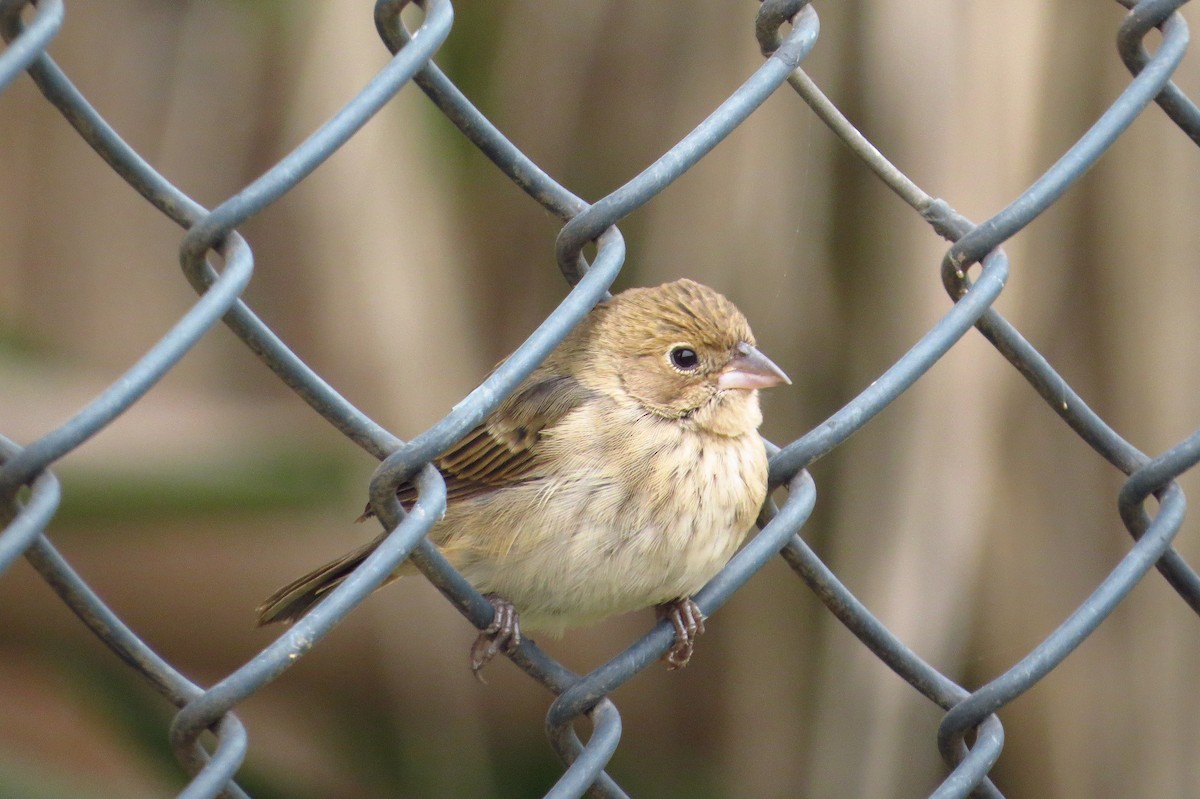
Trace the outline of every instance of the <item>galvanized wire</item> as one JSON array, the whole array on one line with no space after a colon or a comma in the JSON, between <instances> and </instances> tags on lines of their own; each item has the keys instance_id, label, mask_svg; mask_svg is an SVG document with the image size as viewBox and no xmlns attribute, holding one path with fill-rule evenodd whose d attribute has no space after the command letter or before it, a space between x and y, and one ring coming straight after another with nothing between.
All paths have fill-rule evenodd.
<instances>
[{"instance_id":1,"label":"galvanized wire","mask_svg":"<svg viewBox=\"0 0 1200 799\"><path fill-rule=\"evenodd\" d=\"M709 616L765 564L780 554L836 617L901 678L946 712L935 739L949 772L928 796L1001 796L988 776L1004 744L1004 730L996 713L1039 682L1089 636L1154 566L1187 603L1200 613L1200 576L1171 548L1186 502L1174 479L1200 461L1200 431L1153 460L1137 450L1097 416L1040 354L992 306L1004 288L1011 264L1001 246L1059 199L1153 101L1186 135L1200 144L1200 110L1170 81L1187 48L1187 27L1176 11L1185 0L1119 0L1131 10L1118 34L1118 51L1134 78L1089 130L1009 206L977 225L915 184L859 132L798 66L818 42L818 14L804 0L765 0L753 25L766 60L708 118L635 178L591 205L549 177L477 110L431 60L453 29L449 0L428 0L420 28L408 32L399 21L403 0L379 0L375 26L393 58L346 106L262 176L210 211L188 198L123 141L44 52L66 19L62 0L41 0L30 14L25 1L0 0L0 28L8 45L0 54L0 90L25 71L86 142L140 195L186 231L180 243L181 269L200 298L143 357L75 416L23 447L0 436L0 574L21 554L89 629L178 709L167 735L177 759L191 777L181 797L246 796L235 781L251 739L233 711L307 653L407 557L475 626L487 627L494 610L424 537L446 506L445 485L431 460L494 410L606 293L624 263L624 243L616 224L665 189L747 119L785 81L882 181L950 242L940 274L953 304L939 321L867 388L812 431L781 448L768 443L771 485L786 487L786 500L763 511L759 532L695 598ZM380 547L343 584L251 660L207 688L194 684L155 652L95 595L44 535L63 491L50 467L132 407L219 320L332 426L381 461L369 485L371 504L390 533ZM955 684L897 638L844 586L799 535L816 502L816 486L806 470L895 401L975 327L1086 443L1129 477L1119 496L1120 515L1135 542L1113 570L1059 627L1003 674L973 690ZM556 244L557 265L572 287L558 307L510 357L447 415L411 441L400 440L358 410L285 346L241 298L253 272L253 253L236 229L286 193L338 149L410 80L513 182L564 223ZM547 797L626 796L603 770L620 744L621 717L608 695L667 651L675 635L665 620L619 655L586 675L573 674L526 638L510 658L556 696L546 715L546 735L566 767ZM396 485L415 478L420 498L407 514L396 501ZM1148 54L1142 40L1154 27L1162 31L1158 49ZM585 716L593 730L583 743L572 725ZM199 738L207 729L216 735L211 750ZM590 264L582 252L592 242L598 247Z\"/></svg>"}]
</instances>

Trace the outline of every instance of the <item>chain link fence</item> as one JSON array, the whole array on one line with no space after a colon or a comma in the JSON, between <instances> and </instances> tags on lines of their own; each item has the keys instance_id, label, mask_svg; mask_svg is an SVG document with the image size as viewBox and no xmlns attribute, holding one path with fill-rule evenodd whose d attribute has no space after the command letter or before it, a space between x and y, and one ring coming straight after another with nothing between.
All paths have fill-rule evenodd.
<instances>
[{"instance_id":1,"label":"chain link fence","mask_svg":"<svg viewBox=\"0 0 1200 799\"><path fill-rule=\"evenodd\" d=\"M404 1L379 0L375 27L393 58L348 104L258 179L211 210L203 207L162 176L99 115L45 52L65 21L63 0L0 0L0 23L7 46L0 54L0 90L26 72L78 133L132 189L185 232L178 247L183 273L200 298L143 357L68 421L23 444L1 438L0 492L6 526L0 536L0 573L24 556L59 597L105 645L179 709L165 735L190 779L180 797L247 796L236 780L252 738L234 711L313 648L407 557L458 610L480 629L491 621L492 606L456 573L423 536L445 507L445 487L430 461L485 417L601 299L621 271L627 255L618 223L655 197L736 129L786 83L873 173L948 242L940 277L952 302L942 318L865 390L806 435L771 450L770 483L787 491L760 519L760 531L695 599L708 616L779 554L836 618L916 691L946 712L931 736L946 764L944 779L929 790L929 797L1002 796L989 777L1005 741L999 712L1034 687L1086 640L1151 570L1157 569L1183 601L1200 612L1200 577L1171 547L1184 517L1184 495L1174 480L1200 460L1200 434L1192 435L1157 457L1146 456L1105 423L1016 328L994 309L1010 271L1003 244L1056 203L1145 110L1156 104L1184 134L1200 144L1200 111L1170 82L1186 51L1188 32L1175 0L1120 1L1130 10L1117 37L1119 54L1132 76L1125 90L1058 160L1001 212L976 224L915 184L853 127L799 66L819 42L818 12L805 2L766 0L753 26L765 60L708 118L631 181L591 204L556 182L502 134L432 62L453 28L449 0L429 0L411 33L399 21ZM219 321L338 432L381 461L369 485L371 499L391 533L373 555L317 608L238 668L208 686L198 685L155 651L97 596L46 535L63 492L52 466L121 416L168 373ZM1119 495L1120 516L1133 541L1115 568L1055 630L1003 673L974 688L958 685L890 632L816 555L800 534L816 503L817 489L807 469L886 409L974 328L978 330L1096 455L1128 476ZM412 440L402 441L361 412L288 348L242 299L254 269L253 251L238 230L327 160L408 83L413 81L468 140L532 199L562 221L554 256L572 290L517 351L448 414ZM556 696L546 716L547 737L565 767L546 797L627 795L604 771L621 740L621 718L610 694L660 657L674 639L667 621L588 675L574 674L527 639L511 660ZM406 515L394 499L396 485L415 478L421 497ZM1151 54L1142 42L1156 28L1162 36ZM580 718L591 723L585 742L575 729Z\"/></svg>"}]
</instances>

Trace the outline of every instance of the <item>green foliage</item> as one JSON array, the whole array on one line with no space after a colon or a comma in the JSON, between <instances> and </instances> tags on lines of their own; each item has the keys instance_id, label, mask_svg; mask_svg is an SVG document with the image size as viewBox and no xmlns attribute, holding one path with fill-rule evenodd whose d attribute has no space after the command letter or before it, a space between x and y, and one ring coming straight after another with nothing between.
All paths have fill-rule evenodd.
<instances>
[{"instance_id":1,"label":"green foliage","mask_svg":"<svg viewBox=\"0 0 1200 799\"><path fill-rule=\"evenodd\" d=\"M168 470L141 470L134 472L73 471L66 464L59 474L63 482L63 503L56 517L56 524L75 526L82 523L107 521L117 518L130 522L166 518L321 507L344 501L357 474L345 459L305 447L288 447L272 451L242 452L223 462L182 463Z\"/></svg>"}]
</instances>

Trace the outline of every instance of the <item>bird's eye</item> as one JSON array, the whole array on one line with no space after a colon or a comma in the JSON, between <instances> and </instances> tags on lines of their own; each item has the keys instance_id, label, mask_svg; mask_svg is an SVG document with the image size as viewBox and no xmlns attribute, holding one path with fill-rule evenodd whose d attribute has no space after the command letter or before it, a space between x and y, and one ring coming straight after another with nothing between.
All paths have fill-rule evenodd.
<instances>
[{"instance_id":1,"label":"bird's eye","mask_svg":"<svg viewBox=\"0 0 1200 799\"><path fill-rule=\"evenodd\" d=\"M686 371L694 370L699 364L699 358L696 352L692 348L685 346L676 346L670 350L669 357L672 365L679 369Z\"/></svg>"}]
</instances>

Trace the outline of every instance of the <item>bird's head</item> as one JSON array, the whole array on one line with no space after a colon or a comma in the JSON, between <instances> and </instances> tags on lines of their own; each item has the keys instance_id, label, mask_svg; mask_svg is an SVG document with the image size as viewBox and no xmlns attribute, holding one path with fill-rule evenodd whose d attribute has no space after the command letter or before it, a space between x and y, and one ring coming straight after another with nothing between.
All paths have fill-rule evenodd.
<instances>
[{"instance_id":1,"label":"bird's head","mask_svg":"<svg viewBox=\"0 0 1200 799\"><path fill-rule=\"evenodd\" d=\"M685 279L651 288L637 288L624 291L597 308L591 335L596 360L592 373L648 413L669 420L677 420L714 434L736 436L756 429L762 420L756 389L791 382L784 372L755 347L755 339L744 316L726 297L701 284Z\"/></svg>"}]
</instances>

